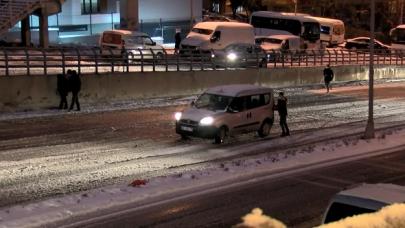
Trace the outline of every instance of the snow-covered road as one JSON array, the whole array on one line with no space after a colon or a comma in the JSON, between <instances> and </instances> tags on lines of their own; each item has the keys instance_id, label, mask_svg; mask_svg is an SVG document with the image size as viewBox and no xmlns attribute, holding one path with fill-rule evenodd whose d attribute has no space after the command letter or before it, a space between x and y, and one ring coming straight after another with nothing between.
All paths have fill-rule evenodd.
<instances>
[{"instance_id":1,"label":"snow-covered road","mask_svg":"<svg viewBox=\"0 0 405 228\"><path fill-rule=\"evenodd\" d=\"M178 172L200 169L218 165L221 161L257 153L293 146L287 138L278 138L279 128L276 123L271 138L263 140L251 134L234 138L230 144L217 146L206 140L181 141L174 131L173 113L177 110L181 110L190 99L172 99L154 100L150 103L140 102L124 103L120 105L94 106L84 106L84 113L70 113L53 110L15 115L2 115L0 123L0 206L95 188L114 183L126 183L135 178L146 178L169 175ZM343 125L365 120L367 116L366 86L351 86L334 87L331 94L324 94L323 90L309 90L301 88L286 89L285 91L290 100L289 123L296 143L305 143L346 134L355 133L352 128L339 128L339 132L332 132L328 135L311 137L311 130ZM375 111L376 123L404 121L405 101L405 83L390 83L377 85Z\"/></svg>"}]
</instances>

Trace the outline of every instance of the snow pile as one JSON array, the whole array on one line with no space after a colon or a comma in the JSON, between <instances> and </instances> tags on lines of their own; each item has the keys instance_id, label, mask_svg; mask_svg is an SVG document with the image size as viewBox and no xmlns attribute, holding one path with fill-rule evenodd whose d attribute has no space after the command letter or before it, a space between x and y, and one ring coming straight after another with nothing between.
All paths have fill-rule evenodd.
<instances>
[{"instance_id":1,"label":"snow pile","mask_svg":"<svg viewBox=\"0 0 405 228\"><path fill-rule=\"evenodd\" d=\"M339 221L320 226L317 228L377 228L375 227L382 228L400 228L405 227L405 204L392 204L394 205L387 206L383 208L379 211L374 213L363 214L343 219Z\"/></svg>"},{"instance_id":2,"label":"snow pile","mask_svg":"<svg viewBox=\"0 0 405 228\"><path fill-rule=\"evenodd\" d=\"M246 215L242 217L243 223L234 226L234 228L286 228L286 226L281 222L268 216L264 215L262 210L258 208L254 208L251 213Z\"/></svg>"}]
</instances>

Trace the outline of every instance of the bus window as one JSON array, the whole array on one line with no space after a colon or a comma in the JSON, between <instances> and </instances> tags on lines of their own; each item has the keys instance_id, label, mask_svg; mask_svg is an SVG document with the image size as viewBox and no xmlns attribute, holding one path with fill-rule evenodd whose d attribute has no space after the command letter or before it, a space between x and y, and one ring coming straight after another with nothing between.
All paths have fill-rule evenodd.
<instances>
[{"instance_id":1,"label":"bus window","mask_svg":"<svg viewBox=\"0 0 405 228\"><path fill-rule=\"evenodd\" d=\"M326 26L321 26L320 29L320 33L329 35L330 33L330 27Z\"/></svg>"}]
</instances>

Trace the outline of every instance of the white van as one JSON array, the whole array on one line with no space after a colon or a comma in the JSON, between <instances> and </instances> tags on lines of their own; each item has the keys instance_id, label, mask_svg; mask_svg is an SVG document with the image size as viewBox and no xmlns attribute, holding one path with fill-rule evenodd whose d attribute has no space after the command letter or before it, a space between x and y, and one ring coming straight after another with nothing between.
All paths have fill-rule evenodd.
<instances>
[{"instance_id":1,"label":"white van","mask_svg":"<svg viewBox=\"0 0 405 228\"><path fill-rule=\"evenodd\" d=\"M249 24L245 23L233 22L222 22L216 21L214 22L201 22L196 24L192 29L185 39L181 43L181 48L187 50L200 50L204 51L217 50L223 49L231 44L238 43L250 44L255 45L254 28Z\"/></svg>"},{"instance_id":2,"label":"white van","mask_svg":"<svg viewBox=\"0 0 405 228\"><path fill-rule=\"evenodd\" d=\"M237 134L257 131L260 137L265 137L269 135L274 119L273 107L274 103L273 90L269 88L246 84L238 84L234 85L229 85L214 87L207 90L194 101L190 107L181 112L175 113L176 125L176 132L183 138L190 136L204 138L214 139L217 144L224 142L229 137Z\"/></svg>"},{"instance_id":3,"label":"white van","mask_svg":"<svg viewBox=\"0 0 405 228\"><path fill-rule=\"evenodd\" d=\"M344 40L345 32L345 26L343 21L337 19L318 17L311 16L309 17L314 19L320 23L320 36L321 42L325 43L328 46L336 46L340 44L344 43L345 39Z\"/></svg>"},{"instance_id":4,"label":"white van","mask_svg":"<svg viewBox=\"0 0 405 228\"><path fill-rule=\"evenodd\" d=\"M162 59L164 56L164 49L162 46L158 45L145 33L135 31L121 30L109 30L103 32L99 40L99 47L100 45L102 55L108 55L121 56L121 52L123 45L128 53L130 59Z\"/></svg>"},{"instance_id":5,"label":"white van","mask_svg":"<svg viewBox=\"0 0 405 228\"><path fill-rule=\"evenodd\" d=\"M339 192L333 197L323 217L323 224L337 221L341 219L355 215L366 213L371 213L379 210L383 207L396 203L405 203L405 186L401 186L392 184L386 184L380 183L378 184L365 184Z\"/></svg>"}]
</instances>

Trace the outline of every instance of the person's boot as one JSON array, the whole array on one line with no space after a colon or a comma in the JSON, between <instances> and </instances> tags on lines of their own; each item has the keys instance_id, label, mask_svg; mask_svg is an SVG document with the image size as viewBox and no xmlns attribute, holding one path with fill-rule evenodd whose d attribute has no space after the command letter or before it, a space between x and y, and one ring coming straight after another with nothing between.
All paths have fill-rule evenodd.
<instances>
[{"instance_id":1,"label":"person's boot","mask_svg":"<svg viewBox=\"0 0 405 228\"><path fill-rule=\"evenodd\" d=\"M286 136L286 135L285 131L284 133L283 131L281 135L279 136L284 137Z\"/></svg>"}]
</instances>

